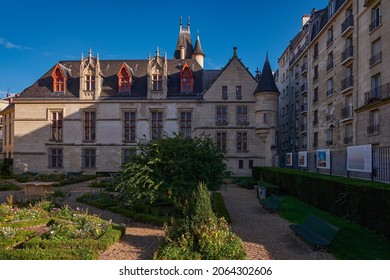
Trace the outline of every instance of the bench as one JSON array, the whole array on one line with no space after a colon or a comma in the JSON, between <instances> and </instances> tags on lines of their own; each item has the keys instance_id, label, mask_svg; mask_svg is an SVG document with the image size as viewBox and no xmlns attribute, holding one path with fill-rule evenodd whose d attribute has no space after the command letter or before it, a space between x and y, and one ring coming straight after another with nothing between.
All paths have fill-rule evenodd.
<instances>
[{"instance_id":1,"label":"bench","mask_svg":"<svg viewBox=\"0 0 390 280\"><path fill-rule=\"evenodd\" d=\"M272 194L270 197L263 200L259 200L259 202L262 206L262 207L270 212L273 212L278 211L283 201L283 198Z\"/></svg>"},{"instance_id":2,"label":"bench","mask_svg":"<svg viewBox=\"0 0 390 280\"><path fill-rule=\"evenodd\" d=\"M24 192L26 196L43 196L46 192L50 192L53 191L53 186L57 184L57 182L28 182L23 184L24 188Z\"/></svg>"},{"instance_id":3,"label":"bench","mask_svg":"<svg viewBox=\"0 0 390 280\"><path fill-rule=\"evenodd\" d=\"M326 250L335 237L337 233L340 229L332 225L318 217L312 214L308 214L303 223L299 224L290 224L289 226L295 233L297 235L304 239L307 242L314 247L314 250L321 248L326 248Z\"/></svg>"}]
</instances>

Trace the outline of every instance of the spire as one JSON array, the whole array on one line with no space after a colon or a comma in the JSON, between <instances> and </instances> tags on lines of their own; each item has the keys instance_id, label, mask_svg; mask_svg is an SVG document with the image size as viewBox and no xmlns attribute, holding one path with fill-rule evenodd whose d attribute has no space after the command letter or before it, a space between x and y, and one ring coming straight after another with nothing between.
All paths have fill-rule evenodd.
<instances>
[{"instance_id":1,"label":"spire","mask_svg":"<svg viewBox=\"0 0 390 280\"><path fill-rule=\"evenodd\" d=\"M267 51L266 59L261 73L260 80L257 87L255 91L255 93L268 92L274 92L279 93L279 91L275 83L274 78L270 64L268 58L268 53Z\"/></svg>"},{"instance_id":2,"label":"spire","mask_svg":"<svg viewBox=\"0 0 390 280\"><path fill-rule=\"evenodd\" d=\"M237 54L237 47L233 47L233 58L237 58L238 57Z\"/></svg>"},{"instance_id":3,"label":"spire","mask_svg":"<svg viewBox=\"0 0 390 280\"><path fill-rule=\"evenodd\" d=\"M204 53L202 49L199 35L199 32L198 32L196 40L195 47L193 53L196 54L202 54L204 57Z\"/></svg>"},{"instance_id":4,"label":"spire","mask_svg":"<svg viewBox=\"0 0 390 280\"><path fill-rule=\"evenodd\" d=\"M180 59L180 46L184 47L185 56L185 59L190 59L193 51L193 47L190 32L190 20L188 17L188 21L187 26L183 26L182 18L180 18L180 30L174 54L174 58L176 59Z\"/></svg>"}]
</instances>

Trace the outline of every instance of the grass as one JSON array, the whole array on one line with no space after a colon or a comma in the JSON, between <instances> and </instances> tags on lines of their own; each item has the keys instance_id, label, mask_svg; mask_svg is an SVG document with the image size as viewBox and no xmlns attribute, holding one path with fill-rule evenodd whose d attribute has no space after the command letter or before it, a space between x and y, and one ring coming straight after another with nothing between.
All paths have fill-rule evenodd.
<instances>
[{"instance_id":1,"label":"grass","mask_svg":"<svg viewBox=\"0 0 390 280\"><path fill-rule=\"evenodd\" d=\"M330 252L338 259L349 260L390 260L390 240L384 236L355 224L351 223L345 219L339 218L299 200L292 196L284 196L284 201L281 207L280 212L281 217L288 220L293 223L301 223L309 212L340 228L341 230L336 236L330 248ZM382 217L385 219L389 217Z\"/></svg>"}]
</instances>

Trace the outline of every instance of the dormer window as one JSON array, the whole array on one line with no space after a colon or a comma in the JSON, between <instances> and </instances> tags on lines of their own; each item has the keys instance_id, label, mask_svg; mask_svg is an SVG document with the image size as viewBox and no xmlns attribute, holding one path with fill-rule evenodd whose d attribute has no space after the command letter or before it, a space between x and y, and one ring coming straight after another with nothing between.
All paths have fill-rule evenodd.
<instances>
[{"instance_id":1,"label":"dormer window","mask_svg":"<svg viewBox=\"0 0 390 280\"><path fill-rule=\"evenodd\" d=\"M95 90L95 77L91 71L88 71L85 77L85 90L87 91L91 91Z\"/></svg>"},{"instance_id":2,"label":"dormer window","mask_svg":"<svg viewBox=\"0 0 390 280\"><path fill-rule=\"evenodd\" d=\"M53 81L53 92L65 92L65 77L61 70L59 66L57 65L52 75Z\"/></svg>"},{"instance_id":3,"label":"dormer window","mask_svg":"<svg viewBox=\"0 0 390 280\"><path fill-rule=\"evenodd\" d=\"M193 91L193 74L189 67L187 63L186 63L183 68L180 75L181 81L180 92L186 94L191 94Z\"/></svg>"},{"instance_id":4,"label":"dormer window","mask_svg":"<svg viewBox=\"0 0 390 280\"><path fill-rule=\"evenodd\" d=\"M155 91L160 91L164 90L162 88L162 75L160 74L153 74L152 77L152 90Z\"/></svg>"},{"instance_id":5,"label":"dormer window","mask_svg":"<svg viewBox=\"0 0 390 280\"><path fill-rule=\"evenodd\" d=\"M125 64L123 64L118 74L118 92L121 93L130 93L131 91L132 77L131 73L128 69Z\"/></svg>"}]
</instances>

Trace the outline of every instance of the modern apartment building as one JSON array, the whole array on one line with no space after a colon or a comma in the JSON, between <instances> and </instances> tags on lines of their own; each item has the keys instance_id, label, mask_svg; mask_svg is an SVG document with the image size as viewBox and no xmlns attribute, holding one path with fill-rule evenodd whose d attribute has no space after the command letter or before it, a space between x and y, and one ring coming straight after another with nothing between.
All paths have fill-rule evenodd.
<instances>
[{"instance_id":1,"label":"modern apartment building","mask_svg":"<svg viewBox=\"0 0 390 280\"><path fill-rule=\"evenodd\" d=\"M390 73L386 68L390 58L390 1L370 0L330 0L327 6L320 10L313 9L311 14L302 17L302 28L290 42L285 51L280 57L278 63L279 67L277 85L281 93L280 97L279 126L279 143L278 152L281 166L285 165L284 159L286 153L297 153L301 151L307 151L312 164L307 167L315 170L313 154L319 149L330 149L333 154L335 172L345 175L346 151L348 146L370 144L379 153L386 153L387 163L390 157L390 128L389 124L390 112ZM374 161L374 169L380 165Z\"/></svg>"}]
</instances>

